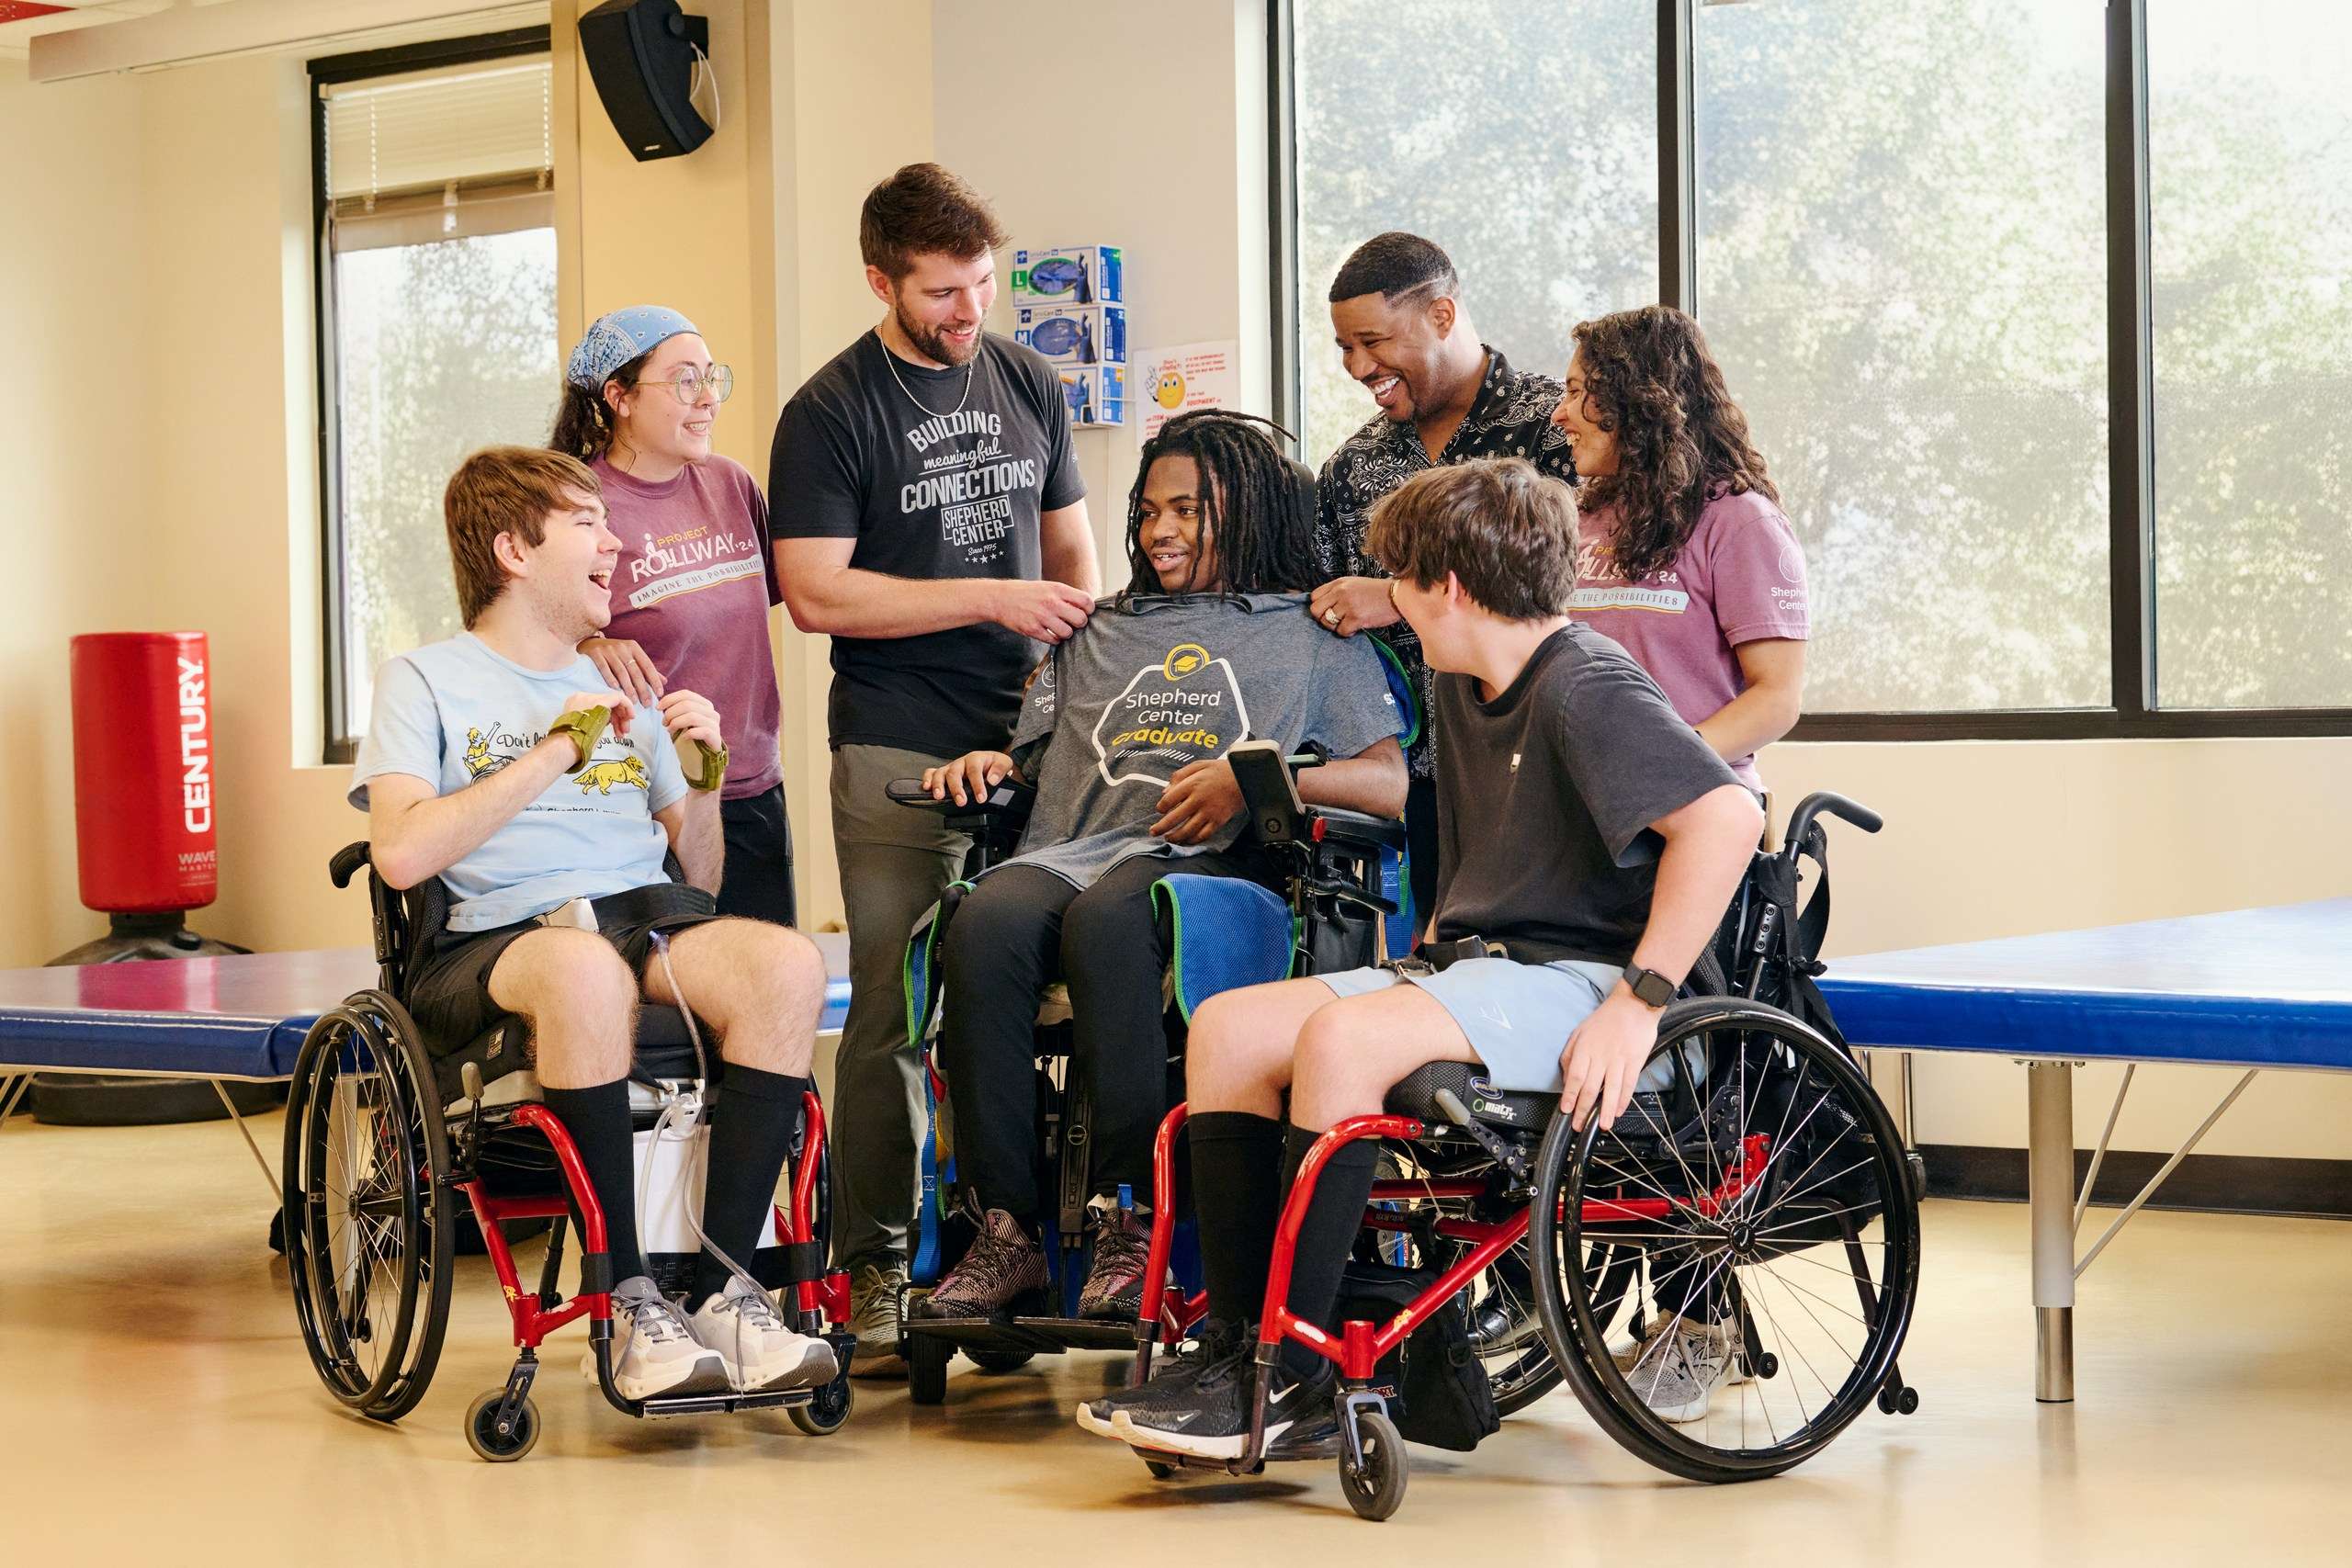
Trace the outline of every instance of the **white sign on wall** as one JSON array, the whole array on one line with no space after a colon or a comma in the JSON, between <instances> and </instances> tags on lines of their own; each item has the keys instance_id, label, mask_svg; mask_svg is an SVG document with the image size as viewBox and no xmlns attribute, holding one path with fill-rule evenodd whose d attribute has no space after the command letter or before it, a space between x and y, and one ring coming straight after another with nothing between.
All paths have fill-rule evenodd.
<instances>
[{"instance_id":1,"label":"white sign on wall","mask_svg":"<svg viewBox=\"0 0 2352 1568\"><path fill-rule=\"evenodd\" d=\"M1135 353L1128 363L1129 409L1141 411L1136 423L1139 439L1148 440L1170 417L1197 408L1235 408L1240 398L1238 342L1230 340L1191 344Z\"/></svg>"}]
</instances>

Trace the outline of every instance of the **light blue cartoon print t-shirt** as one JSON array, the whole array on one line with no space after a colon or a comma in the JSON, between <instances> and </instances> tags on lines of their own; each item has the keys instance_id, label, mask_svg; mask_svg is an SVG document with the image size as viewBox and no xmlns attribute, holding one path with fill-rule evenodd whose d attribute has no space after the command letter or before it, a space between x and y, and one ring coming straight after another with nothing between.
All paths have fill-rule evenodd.
<instances>
[{"instance_id":1,"label":"light blue cartoon print t-shirt","mask_svg":"<svg viewBox=\"0 0 2352 1568\"><path fill-rule=\"evenodd\" d=\"M657 712L639 710L625 738L609 726L586 769L562 776L474 851L440 873L452 896L448 928L460 932L492 930L536 917L577 897L600 897L665 880L666 832L652 817L685 795L687 785ZM348 799L366 811L370 780L390 773L424 779L446 796L505 766L537 745L576 692L605 690L606 682L585 656L556 672L529 670L499 655L469 632L389 660L377 673L369 729L359 747Z\"/></svg>"}]
</instances>

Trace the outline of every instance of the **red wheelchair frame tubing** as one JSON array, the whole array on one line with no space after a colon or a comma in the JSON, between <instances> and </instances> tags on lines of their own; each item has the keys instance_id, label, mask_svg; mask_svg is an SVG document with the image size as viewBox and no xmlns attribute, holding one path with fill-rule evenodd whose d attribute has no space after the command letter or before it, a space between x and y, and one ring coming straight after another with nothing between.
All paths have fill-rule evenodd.
<instances>
[{"instance_id":1,"label":"red wheelchair frame tubing","mask_svg":"<svg viewBox=\"0 0 2352 1568\"><path fill-rule=\"evenodd\" d=\"M1532 1211L1523 1208L1505 1222L1440 1218L1433 1226L1440 1236L1472 1244L1463 1257L1384 1325L1351 1319L1336 1336L1290 1312L1287 1298L1298 1235L1324 1167L1341 1145L1365 1137L1416 1141L1427 1129L1414 1118L1384 1114L1345 1118L1318 1138L1305 1158L1280 1216L1261 1320L1261 1352L1289 1338L1336 1363L1343 1378L1370 1382L1380 1359L1396 1348L1429 1314L1454 1296L1528 1233ZM1172 1242L1175 1201L1174 1141L1189 1117L1189 1105L1179 1102L1161 1122L1155 1142L1153 1231L1138 1325L1139 1336L1179 1337L1206 1309L1204 1295L1169 1301L1164 1286ZM1743 1140L1739 1156L1716 1187L1684 1206L1711 1219L1736 1201L1769 1163L1769 1138L1758 1134ZM1663 1197L1587 1199L1579 1209L1585 1224L1668 1220L1677 1205ZM1462 1179L1374 1181L1371 1201L1478 1197L1488 1191L1486 1182ZM1419 1230L1408 1216L1374 1207L1364 1214L1364 1228L1395 1232Z\"/></svg>"},{"instance_id":2,"label":"red wheelchair frame tubing","mask_svg":"<svg viewBox=\"0 0 2352 1568\"><path fill-rule=\"evenodd\" d=\"M569 1192L506 1198L488 1194L479 1179L458 1186L470 1202L512 1319L515 1345L535 1349L548 1335L583 1315L597 1323L610 1320L611 1303L609 1292L584 1292L552 1308L543 1305L537 1292L524 1290L500 1221L563 1217L577 1208L582 1256L608 1252L608 1237L604 1213L590 1183L576 1145L559 1118L537 1102L525 1102L514 1108L513 1122L537 1131L548 1142ZM776 1232L786 1244L812 1242L815 1182L826 1145L826 1123L814 1093L804 1097L805 1138L802 1156L794 1165L790 1206L775 1207ZM847 1274L830 1273L819 1280L800 1282L795 1289L800 1311L820 1311L827 1322L845 1322L850 1306Z\"/></svg>"}]
</instances>

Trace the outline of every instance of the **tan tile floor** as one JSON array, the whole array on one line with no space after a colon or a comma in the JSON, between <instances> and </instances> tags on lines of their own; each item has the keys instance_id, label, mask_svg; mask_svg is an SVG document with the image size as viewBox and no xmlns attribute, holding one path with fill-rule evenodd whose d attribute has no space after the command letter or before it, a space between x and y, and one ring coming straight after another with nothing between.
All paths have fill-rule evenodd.
<instances>
[{"instance_id":1,"label":"tan tile floor","mask_svg":"<svg viewBox=\"0 0 2352 1568\"><path fill-rule=\"evenodd\" d=\"M1904 1361L1926 1403L1910 1419L1868 1416L1807 1466L1776 1481L1733 1488L1690 1486L1647 1470L1600 1437L1565 1393L1515 1419L1474 1456L1418 1450L1404 1511L1377 1528L1350 1516L1329 1465L1291 1466L1252 1482L1151 1481L1130 1455L1074 1427L1069 1406L1118 1375L1112 1357L1077 1356L991 1378L960 1367L944 1410L911 1410L901 1385L861 1383L857 1415L832 1438L802 1438L780 1416L634 1425L573 1376L578 1329L560 1337L537 1397L547 1427L535 1453L513 1467L477 1461L457 1431L466 1403L503 1378L510 1354L486 1264L461 1263L450 1340L431 1395L398 1430L343 1416L308 1371L278 1263L261 1246L269 1204L251 1159L227 1124L145 1130L60 1131L14 1120L0 1139L0 1562L659 1563L1269 1563L1319 1568L1338 1553L1403 1563L2352 1563L2352 1228L2332 1223L2156 1213L2139 1219L2085 1280L2078 1326L2079 1404L2042 1408L2031 1401L2024 1210L1938 1201L1927 1210L1925 1296ZM275 1159L276 1118L255 1124Z\"/></svg>"}]
</instances>

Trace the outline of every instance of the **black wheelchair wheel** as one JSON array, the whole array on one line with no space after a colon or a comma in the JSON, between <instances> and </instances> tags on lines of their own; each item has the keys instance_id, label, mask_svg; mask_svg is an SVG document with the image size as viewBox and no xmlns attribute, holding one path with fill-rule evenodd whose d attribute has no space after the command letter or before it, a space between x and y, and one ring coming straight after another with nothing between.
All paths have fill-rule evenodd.
<instances>
[{"instance_id":1,"label":"black wheelchair wheel","mask_svg":"<svg viewBox=\"0 0 2352 1568\"><path fill-rule=\"evenodd\" d=\"M300 1325L318 1375L339 1402L375 1420L396 1422L423 1398L437 1363L447 1317L454 1230L444 1177L449 1167L447 1130L414 1023L392 998L366 991L322 1017L307 1036L294 1074L286 1121L282 1201L289 1272Z\"/></svg>"},{"instance_id":2,"label":"black wheelchair wheel","mask_svg":"<svg viewBox=\"0 0 2352 1568\"><path fill-rule=\"evenodd\" d=\"M1358 1517L1376 1522L1389 1518L1402 1504L1408 1479L1409 1462L1405 1445L1391 1418L1376 1410L1364 1410L1355 1416L1357 1446L1363 1455L1360 1466L1343 1454L1339 1464L1342 1493Z\"/></svg>"},{"instance_id":3,"label":"black wheelchair wheel","mask_svg":"<svg viewBox=\"0 0 2352 1568\"><path fill-rule=\"evenodd\" d=\"M1848 1054L1781 1010L1738 999L1700 998L1674 1004L1661 1021L1657 1056L1697 1043L1708 1065L1702 1084L1681 1073L1675 1088L1639 1096L1611 1129L1577 1132L1555 1117L1540 1148L1531 1236L1544 1331L1580 1401L1609 1435L1650 1463L1687 1479L1725 1483L1784 1472L1826 1445L1873 1402L1892 1373L1916 1301L1920 1257L1917 1205L1891 1117ZM1603 1288L1628 1260L1640 1265L1634 1321L1651 1332L1616 1346L1608 1329L1623 1303ZM1598 1248L1611 1249L1618 1268L1595 1271L1589 1265Z\"/></svg>"},{"instance_id":4,"label":"black wheelchair wheel","mask_svg":"<svg viewBox=\"0 0 2352 1568\"><path fill-rule=\"evenodd\" d=\"M918 1405L937 1405L944 1404L948 1369L956 1351L953 1343L935 1335L909 1331L904 1337L910 1402Z\"/></svg>"},{"instance_id":5,"label":"black wheelchair wheel","mask_svg":"<svg viewBox=\"0 0 2352 1568\"><path fill-rule=\"evenodd\" d=\"M534 1403L526 1395L515 1414L511 1431L503 1435L497 1430L495 1414L506 1393L503 1386L488 1391L476 1398L469 1406L464 1418L464 1431L469 1446L480 1458L491 1462L512 1462L522 1458L535 1446L540 1432L539 1417Z\"/></svg>"},{"instance_id":6,"label":"black wheelchair wheel","mask_svg":"<svg viewBox=\"0 0 2352 1568\"><path fill-rule=\"evenodd\" d=\"M818 1389L813 1399L807 1404L789 1406L787 1413L794 1426L803 1433L814 1437L829 1436L844 1425L853 1411L854 1392L847 1371L843 1370L831 1382Z\"/></svg>"},{"instance_id":7,"label":"black wheelchair wheel","mask_svg":"<svg viewBox=\"0 0 2352 1568\"><path fill-rule=\"evenodd\" d=\"M966 1353L981 1371L992 1373L1010 1372L1029 1364L1035 1358L1035 1352L1028 1350L996 1350L967 1348Z\"/></svg>"}]
</instances>

